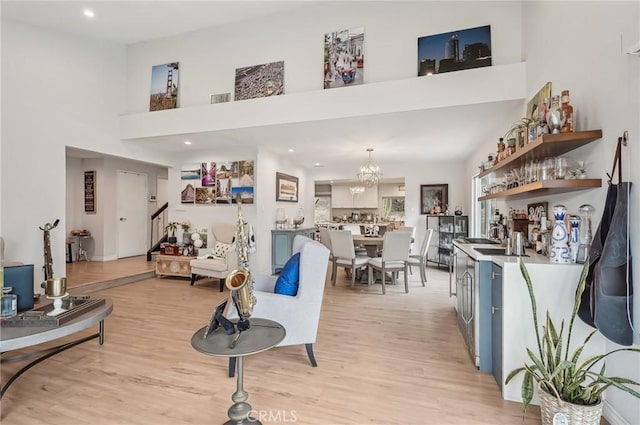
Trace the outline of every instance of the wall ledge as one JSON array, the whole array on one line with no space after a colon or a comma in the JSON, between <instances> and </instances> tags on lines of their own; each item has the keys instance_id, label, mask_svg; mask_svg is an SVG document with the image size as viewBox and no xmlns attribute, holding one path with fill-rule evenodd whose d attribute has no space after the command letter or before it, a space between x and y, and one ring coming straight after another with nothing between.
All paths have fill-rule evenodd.
<instances>
[{"instance_id":1,"label":"wall ledge","mask_svg":"<svg viewBox=\"0 0 640 425\"><path fill-rule=\"evenodd\" d=\"M436 75L360 85L346 88L313 91L210 105L205 105L150 112L123 115L119 117L121 139L128 140L272 125L297 123L450 107L524 99L526 94L526 62L479 68Z\"/></svg>"}]
</instances>

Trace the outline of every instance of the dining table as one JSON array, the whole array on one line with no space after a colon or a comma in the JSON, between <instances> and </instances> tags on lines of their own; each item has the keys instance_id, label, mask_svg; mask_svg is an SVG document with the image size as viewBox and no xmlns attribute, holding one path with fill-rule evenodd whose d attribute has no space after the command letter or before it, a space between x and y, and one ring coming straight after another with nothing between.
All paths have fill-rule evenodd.
<instances>
[{"instance_id":1,"label":"dining table","mask_svg":"<svg viewBox=\"0 0 640 425\"><path fill-rule=\"evenodd\" d=\"M367 252L368 256L373 258L378 256L378 253L382 250L384 237L382 236L368 236L360 234L352 234L354 245L357 246L364 246Z\"/></svg>"}]
</instances>

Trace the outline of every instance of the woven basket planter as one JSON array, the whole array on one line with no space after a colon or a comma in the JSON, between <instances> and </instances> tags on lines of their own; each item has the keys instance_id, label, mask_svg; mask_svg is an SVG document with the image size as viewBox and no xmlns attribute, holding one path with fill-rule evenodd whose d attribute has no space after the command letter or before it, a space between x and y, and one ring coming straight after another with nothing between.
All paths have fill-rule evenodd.
<instances>
[{"instance_id":1,"label":"woven basket planter","mask_svg":"<svg viewBox=\"0 0 640 425\"><path fill-rule=\"evenodd\" d=\"M549 394L539 388L538 395L539 393L542 425L553 425L554 415L560 412L564 414L569 421L565 422L569 425L599 425L603 409L603 403L602 399L598 404L585 406L570 403L560 400L556 397Z\"/></svg>"}]
</instances>

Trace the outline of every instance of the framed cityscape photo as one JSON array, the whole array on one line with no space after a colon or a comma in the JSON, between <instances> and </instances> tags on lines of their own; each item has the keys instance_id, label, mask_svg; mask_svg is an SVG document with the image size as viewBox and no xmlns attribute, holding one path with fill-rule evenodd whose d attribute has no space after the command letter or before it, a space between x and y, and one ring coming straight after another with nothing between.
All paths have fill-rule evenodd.
<instances>
[{"instance_id":1,"label":"framed cityscape photo","mask_svg":"<svg viewBox=\"0 0 640 425\"><path fill-rule=\"evenodd\" d=\"M237 68L235 72L235 89L234 100L242 100L263 97L280 95L284 94L284 61L270 63L240 68Z\"/></svg>"},{"instance_id":2,"label":"framed cityscape photo","mask_svg":"<svg viewBox=\"0 0 640 425\"><path fill-rule=\"evenodd\" d=\"M363 76L364 72L364 27L359 28L345 29L324 34L324 89L363 84L364 80Z\"/></svg>"},{"instance_id":3,"label":"framed cityscape photo","mask_svg":"<svg viewBox=\"0 0 640 425\"><path fill-rule=\"evenodd\" d=\"M455 31L418 38L418 76L423 76L488 66L492 66L491 45L491 38L490 25Z\"/></svg>"}]
</instances>

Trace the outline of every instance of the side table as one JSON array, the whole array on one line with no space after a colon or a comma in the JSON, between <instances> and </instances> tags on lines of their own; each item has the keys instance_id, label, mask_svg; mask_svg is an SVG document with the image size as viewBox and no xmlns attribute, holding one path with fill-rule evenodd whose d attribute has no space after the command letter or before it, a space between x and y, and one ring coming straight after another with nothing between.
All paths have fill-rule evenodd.
<instances>
[{"instance_id":1,"label":"side table","mask_svg":"<svg viewBox=\"0 0 640 425\"><path fill-rule=\"evenodd\" d=\"M89 235L76 235L78 242L77 260L75 261L81 261L84 256L84 261L89 261L87 254L87 252L84 248L83 244L83 240L87 241L85 240L93 239L93 236Z\"/></svg>"},{"instance_id":2,"label":"side table","mask_svg":"<svg viewBox=\"0 0 640 425\"><path fill-rule=\"evenodd\" d=\"M229 358L233 357L237 358L237 387L232 396L233 404L228 410L229 420L223 425L262 425L258 420L249 416L252 410L250 404L246 402L249 394L243 390L243 362L244 356L260 353L273 347L283 340L286 334L284 327L275 321L259 318L250 318L251 327L243 332L234 349L228 348L236 335L228 335L220 327L203 339L204 333L208 326L201 328L191 337L191 345L198 351L212 356Z\"/></svg>"}]
</instances>

